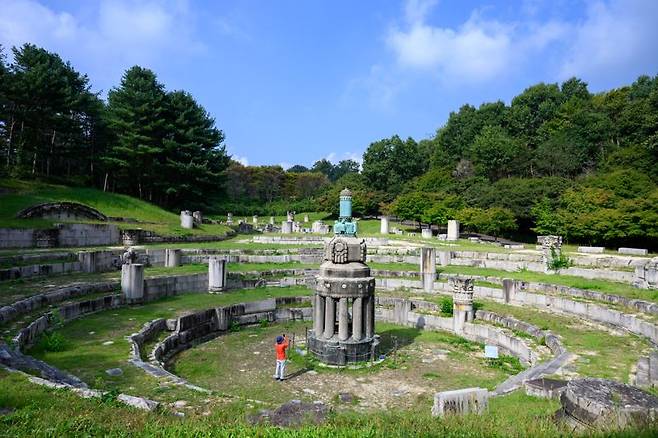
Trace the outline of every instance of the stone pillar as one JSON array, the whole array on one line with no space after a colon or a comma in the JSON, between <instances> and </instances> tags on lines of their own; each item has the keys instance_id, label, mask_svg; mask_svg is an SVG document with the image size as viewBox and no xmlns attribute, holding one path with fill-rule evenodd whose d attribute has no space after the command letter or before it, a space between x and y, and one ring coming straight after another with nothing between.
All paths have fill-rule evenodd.
<instances>
[{"instance_id":1,"label":"stone pillar","mask_svg":"<svg viewBox=\"0 0 658 438\"><path fill-rule=\"evenodd\" d=\"M208 285L208 289L210 293L222 291L226 288L226 280L227 276L226 265L226 260L215 257L209 257Z\"/></svg>"},{"instance_id":2,"label":"stone pillar","mask_svg":"<svg viewBox=\"0 0 658 438\"><path fill-rule=\"evenodd\" d=\"M512 279L504 278L502 281L503 298L505 303L508 304L514 300L514 296L516 292L517 286L517 281Z\"/></svg>"},{"instance_id":3,"label":"stone pillar","mask_svg":"<svg viewBox=\"0 0 658 438\"><path fill-rule=\"evenodd\" d=\"M431 239L432 237L432 232L431 228L424 228L421 230L421 234L422 238L427 239Z\"/></svg>"},{"instance_id":4,"label":"stone pillar","mask_svg":"<svg viewBox=\"0 0 658 438\"><path fill-rule=\"evenodd\" d=\"M144 297L144 264L122 264L121 285L122 294L128 304L142 302Z\"/></svg>"},{"instance_id":5,"label":"stone pillar","mask_svg":"<svg viewBox=\"0 0 658 438\"><path fill-rule=\"evenodd\" d=\"M228 213L227 216L227 224L229 225L233 224L233 217L232 213Z\"/></svg>"},{"instance_id":6,"label":"stone pillar","mask_svg":"<svg viewBox=\"0 0 658 438\"><path fill-rule=\"evenodd\" d=\"M559 258L561 254L562 236L547 235L549 236L538 236L538 242L541 246L542 254L542 261L544 265L544 272L547 273L550 271L550 264L554 258Z\"/></svg>"},{"instance_id":7,"label":"stone pillar","mask_svg":"<svg viewBox=\"0 0 658 438\"><path fill-rule=\"evenodd\" d=\"M82 272L89 273L95 273L98 267L96 267L98 251L84 251L78 253L78 257L81 267Z\"/></svg>"},{"instance_id":8,"label":"stone pillar","mask_svg":"<svg viewBox=\"0 0 658 438\"><path fill-rule=\"evenodd\" d=\"M370 296L366 298L365 315L365 337L369 339L374 336L375 314L375 300L374 296Z\"/></svg>"},{"instance_id":9,"label":"stone pillar","mask_svg":"<svg viewBox=\"0 0 658 438\"><path fill-rule=\"evenodd\" d=\"M257 215L253 215L252 220L253 225L256 226L258 225L258 217Z\"/></svg>"},{"instance_id":10,"label":"stone pillar","mask_svg":"<svg viewBox=\"0 0 658 438\"><path fill-rule=\"evenodd\" d=\"M325 307L324 330L324 338L328 339L334 336L335 328L335 302L334 298L326 297L325 300Z\"/></svg>"},{"instance_id":11,"label":"stone pillar","mask_svg":"<svg viewBox=\"0 0 658 438\"><path fill-rule=\"evenodd\" d=\"M194 211L193 214L193 220L195 224L200 225L203 223L203 216L201 211Z\"/></svg>"},{"instance_id":12,"label":"stone pillar","mask_svg":"<svg viewBox=\"0 0 658 438\"><path fill-rule=\"evenodd\" d=\"M290 222L294 222L294 213L289 211L287 213L287 218L286 220Z\"/></svg>"},{"instance_id":13,"label":"stone pillar","mask_svg":"<svg viewBox=\"0 0 658 438\"><path fill-rule=\"evenodd\" d=\"M460 225L459 221L455 220L449 220L448 223L447 235L447 239L445 240L451 241L455 241L459 239L460 233Z\"/></svg>"},{"instance_id":14,"label":"stone pillar","mask_svg":"<svg viewBox=\"0 0 658 438\"><path fill-rule=\"evenodd\" d=\"M363 298L359 297L354 299L353 303L352 320L352 336L355 341L359 341L363 339Z\"/></svg>"},{"instance_id":15,"label":"stone pillar","mask_svg":"<svg viewBox=\"0 0 658 438\"><path fill-rule=\"evenodd\" d=\"M293 222L291 221L283 221L281 230L282 234L292 234L293 230Z\"/></svg>"},{"instance_id":16,"label":"stone pillar","mask_svg":"<svg viewBox=\"0 0 658 438\"><path fill-rule=\"evenodd\" d=\"M439 251L438 253L438 257L440 266L448 266L451 264L452 252L450 251Z\"/></svg>"},{"instance_id":17,"label":"stone pillar","mask_svg":"<svg viewBox=\"0 0 658 438\"><path fill-rule=\"evenodd\" d=\"M309 219L308 214L304 214L304 223L308 223L309 221Z\"/></svg>"},{"instance_id":18,"label":"stone pillar","mask_svg":"<svg viewBox=\"0 0 658 438\"><path fill-rule=\"evenodd\" d=\"M194 219L192 214L193 213L187 210L183 210L185 211L181 211L180 215L181 223L181 227L185 229L192 229L194 225Z\"/></svg>"},{"instance_id":19,"label":"stone pillar","mask_svg":"<svg viewBox=\"0 0 658 438\"><path fill-rule=\"evenodd\" d=\"M270 225L274 225L275 223L275 218L274 216L270 216L270 217L269 221Z\"/></svg>"},{"instance_id":20,"label":"stone pillar","mask_svg":"<svg viewBox=\"0 0 658 438\"><path fill-rule=\"evenodd\" d=\"M314 300L314 307L315 305L314 314L314 333L315 337L320 337L323 335L324 327L325 305L325 298L317 293Z\"/></svg>"},{"instance_id":21,"label":"stone pillar","mask_svg":"<svg viewBox=\"0 0 658 438\"><path fill-rule=\"evenodd\" d=\"M432 247L421 248L420 263L420 271L423 283L423 290L426 292L432 292L434 280L436 279L436 249Z\"/></svg>"},{"instance_id":22,"label":"stone pillar","mask_svg":"<svg viewBox=\"0 0 658 438\"><path fill-rule=\"evenodd\" d=\"M349 323L348 302L348 298L343 297L339 299L338 312L338 322L339 326L338 333L339 340L344 341L349 338Z\"/></svg>"},{"instance_id":23,"label":"stone pillar","mask_svg":"<svg viewBox=\"0 0 658 438\"><path fill-rule=\"evenodd\" d=\"M388 235L389 233L389 218L386 216L381 216L380 221L380 234Z\"/></svg>"},{"instance_id":24,"label":"stone pillar","mask_svg":"<svg viewBox=\"0 0 658 438\"><path fill-rule=\"evenodd\" d=\"M463 333L464 324L473 320L474 316L473 301L473 294L474 282L473 278L453 277L450 281L453 291L453 327L456 334Z\"/></svg>"},{"instance_id":25,"label":"stone pillar","mask_svg":"<svg viewBox=\"0 0 658 438\"><path fill-rule=\"evenodd\" d=\"M177 267L181 265L182 251L179 249L165 249L165 267Z\"/></svg>"}]
</instances>

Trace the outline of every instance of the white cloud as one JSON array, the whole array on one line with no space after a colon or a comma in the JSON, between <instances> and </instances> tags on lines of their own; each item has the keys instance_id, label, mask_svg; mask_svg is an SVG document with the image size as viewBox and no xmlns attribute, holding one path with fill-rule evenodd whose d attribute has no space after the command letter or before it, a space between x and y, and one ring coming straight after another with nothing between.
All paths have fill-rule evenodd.
<instances>
[{"instance_id":1,"label":"white cloud","mask_svg":"<svg viewBox=\"0 0 658 438\"><path fill-rule=\"evenodd\" d=\"M247 157L245 156L235 156L235 155L231 157L233 160L238 162L244 166L249 166L249 161Z\"/></svg>"},{"instance_id":2,"label":"white cloud","mask_svg":"<svg viewBox=\"0 0 658 438\"><path fill-rule=\"evenodd\" d=\"M3 0L0 9L0 44L6 47L17 46L30 42L60 54L66 60L72 60L78 69L89 74L97 85L115 84L122 71L135 64L147 66L171 60L174 56L183 57L204 52L205 48L195 35L193 29L194 16L184 0L172 0L161 2L146 1L142 2L102 0L86 13L84 23L75 16L79 11L58 11L33 0Z\"/></svg>"},{"instance_id":3,"label":"white cloud","mask_svg":"<svg viewBox=\"0 0 658 438\"><path fill-rule=\"evenodd\" d=\"M597 2L589 5L586 18L575 30L572 36L573 42L566 56L560 74L563 79L572 76L606 78L610 78L623 76L623 80L631 80L639 74L656 74L658 70L658 2L654 0L632 0L626 1L614 0L608 3Z\"/></svg>"}]
</instances>

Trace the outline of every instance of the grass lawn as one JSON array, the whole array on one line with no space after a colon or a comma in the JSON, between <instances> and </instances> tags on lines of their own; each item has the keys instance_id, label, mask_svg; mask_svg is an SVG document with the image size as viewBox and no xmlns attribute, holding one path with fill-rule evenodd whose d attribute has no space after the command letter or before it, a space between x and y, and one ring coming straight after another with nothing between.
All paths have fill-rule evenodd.
<instances>
[{"instance_id":1,"label":"grass lawn","mask_svg":"<svg viewBox=\"0 0 658 438\"><path fill-rule=\"evenodd\" d=\"M54 220L33 220L15 219L16 214L23 209L39 203L61 201L77 202L90 206L111 217L126 217L149 223L132 224L118 223L120 228L140 228L164 235L224 235L230 230L227 226L206 224L192 230L187 230L180 227L180 215L165 210L153 204L125 195L103 192L92 188L73 187L42 183L34 181L0 180L0 187L11 191L7 194L0 195L0 203L3 207L0 211L0 227L29 228L47 228L53 226Z\"/></svg>"}]
</instances>

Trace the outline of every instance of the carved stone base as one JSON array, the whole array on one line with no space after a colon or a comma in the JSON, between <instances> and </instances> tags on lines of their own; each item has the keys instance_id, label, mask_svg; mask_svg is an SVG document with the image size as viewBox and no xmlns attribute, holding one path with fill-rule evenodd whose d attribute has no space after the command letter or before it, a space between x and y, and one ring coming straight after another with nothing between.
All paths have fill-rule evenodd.
<instances>
[{"instance_id":1,"label":"carved stone base","mask_svg":"<svg viewBox=\"0 0 658 438\"><path fill-rule=\"evenodd\" d=\"M369 339L366 339L356 342L349 340L343 341L339 341L337 337L329 339L320 339L316 337L313 331L308 331L307 345L309 352L325 364L341 366L356 363L376 360L378 357L379 336L376 335Z\"/></svg>"}]
</instances>

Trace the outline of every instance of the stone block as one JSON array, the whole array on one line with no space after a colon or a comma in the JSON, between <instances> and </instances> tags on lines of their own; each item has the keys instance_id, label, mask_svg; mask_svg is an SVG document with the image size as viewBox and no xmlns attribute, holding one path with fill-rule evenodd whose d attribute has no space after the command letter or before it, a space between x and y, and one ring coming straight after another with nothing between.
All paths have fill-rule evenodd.
<instances>
[{"instance_id":1,"label":"stone block","mask_svg":"<svg viewBox=\"0 0 658 438\"><path fill-rule=\"evenodd\" d=\"M181 227L185 229L192 229L194 226L194 219L193 214L190 210L184 210L179 213L181 214L180 215Z\"/></svg>"},{"instance_id":2,"label":"stone block","mask_svg":"<svg viewBox=\"0 0 658 438\"><path fill-rule=\"evenodd\" d=\"M182 257L182 251L179 249L165 249L165 261L164 263L165 267L175 267L180 266Z\"/></svg>"},{"instance_id":3,"label":"stone block","mask_svg":"<svg viewBox=\"0 0 658 438\"><path fill-rule=\"evenodd\" d=\"M447 237L446 240L451 241L455 241L459 239L460 233L460 225L459 221L455 220L449 220L448 223Z\"/></svg>"},{"instance_id":4,"label":"stone block","mask_svg":"<svg viewBox=\"0 0 658 438\"><path fill-rule=\"evenodd\" d=\"M579 253L594 254L600 254L604 253L604 247L599 247L583 246L579 246L577 250Z\"/></svg>"},{"instance_id":5,"label":"stone block","mask_svg":"<svg viewBox=\"0 0 658 438\"><path fill-rule=\"evenodd\" d=\"M619 249L618 247L618 253L628 255L645 256L649 253L647 249L633 248L624 247L620 247Z\"/></svg>"},{"instance_id":6,"label":"stone block","mask_svg":"<svg viewBox=\"0 0 658 438\"><path fill-rule=\"evenodd\" d=\"M215 257L210 257L209 260L208 283L208 291L212 293L213 292L218 292L226 289L227 279L226 260Z\"/></svg>"},{"instance_id":7,"label":"stone block","mask_svg":"<svg viewBox=\"0 0 658 438\"><path fill-rule=\"evenodd\" d=\"M132 303L141 302L144 297L144 264L122 264L121 287L122 293L127 303Z\"/></svg>"},{"instance_id":8,"label":"stone block","mask_svg":"<svg viewBox=\"0 0 658 438\"><path fill-rule=\"evenodd\" d=\"M389 233L389 218L386 216L382 216L380 219L380 234L388 235Z\"/></svg>"},{"instance_id":9,"label":"stone block","mask_svg":"<svg viewBox=\"0 0 658 438\"><path fill-rule=\"evenodd\" d=\"M434 404L432 408L432 416L443 416L451 414L455 414L460 415L472 413L477 414L481 414L487 409L489 393L487 389L475 387L477 388L468 388L457 390L440 392L435 394L434 399Z\"/></svg>"},{"instance_id":10,"label":"stone block","mask_svg":"<svg viewBox=\"0 0 658 438\"><path fill-rule=\"evenodd\" d=\"M568 382L560 380L545 378L537 378L539 379L529 380L524 383L525 391L527 395L543 398L555 399L559 399L566 388Z\"/></svg>"},{"instance_id":11,"label":"stone block","mask_svg":"<svg viewBox=\"0 0 658 438\"><path fill-rule=\"evenodd\" d=\"M431 239L432 237L432 230L429 228L425 228L421 230L421 234L422 238L427 239Z\"/></svg>"}]
</instances>

